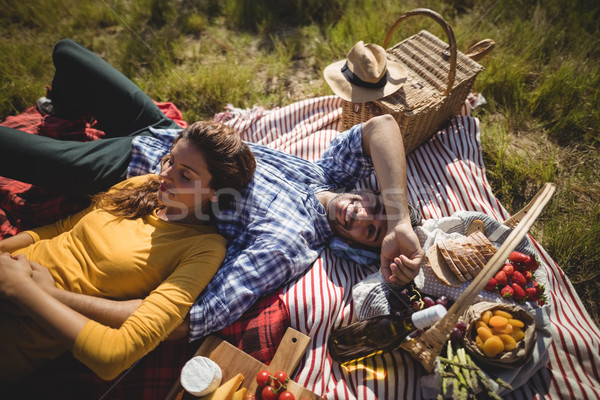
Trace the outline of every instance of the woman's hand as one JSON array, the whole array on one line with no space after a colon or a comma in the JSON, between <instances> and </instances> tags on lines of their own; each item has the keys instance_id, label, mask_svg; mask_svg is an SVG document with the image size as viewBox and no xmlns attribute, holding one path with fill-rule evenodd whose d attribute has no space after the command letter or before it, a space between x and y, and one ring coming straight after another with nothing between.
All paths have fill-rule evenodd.
<instances>
[{"instance_id":1,"label":"woman's hand","mask_svg":"<svg viewBox=\"0 0 600 400\"><path fill-rule=\"evenodd\" d=\"M12 299L21 293L23 287L28 284L35 284L32 278L33 271L29 261L24 255L13 256L8 253L2 253L0 256L0 296Z\"/></svg>"},{"instance_id":2,"label":"woman's hand","mask_svg":"<svg viewBox=\"0 0 600 400\"><path fill-rule=\"evenodd\" d=\"M5 297L13 302L27 315L42 326L68 349L72 351L78 335L89 320L83 316L62 303L40 288L33 277L34 271L39 280L47 287L49 280L39 264L32 263L22 254L14 256L8 253L0 253L0 297Z\"/></svg>"}]
</instances>

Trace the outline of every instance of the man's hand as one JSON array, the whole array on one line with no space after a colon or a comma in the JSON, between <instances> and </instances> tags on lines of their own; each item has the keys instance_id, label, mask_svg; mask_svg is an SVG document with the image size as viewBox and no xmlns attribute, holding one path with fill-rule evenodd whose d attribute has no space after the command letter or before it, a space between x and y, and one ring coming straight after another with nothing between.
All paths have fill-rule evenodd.
<instances>
[{"instance_id":1,"label":"man's hand","mask_svg":"<svg viewBox=\"0 0 600 400\"><path fill-rule=\"evenodd\" d=\"M25 314L22 309L16 304L8 299L0 298L0 314L18 316L26 316L26 312Z\"/></svg>"},{"instance_id":2,"label":"man's hand","mask_svg":"<svg viewBox=\"0 0 600 400\"><path fill-rule=\"evenodd\" d=\"M51 290L56 288L54 279L47 268L33 261L29 261L33 272L32 276L34 281L38 284L39 287L49 293L51 292Z\"/></svg>"},{"instance_id":3,"label":"man's hand","mask_svg":"<svg viewBox=\"0 0 600 400\"><path fill-rule=\"evenodd\" d=\"M14 296L18 294L23 286L33 282L31 278L33 272L29 262L24 255L13 256L8 253L0 253L0 296L11 299Z\"/></svg>"},{"instance_id":4,"label":"man's hand","mask_svg":"<svg viewBox=\"0 0 600 400\"><path fill-rule=\"evenodd\" d=\"M419 267L423 259L424 254L417 236L413 230L409 221L399 223L393 230L386 235L382 244L381 257L381 271L385 279L390 282L400 285L405 285L415 278L419 271Z\"/></svg>"},{"instance_id":5,"label":"man's hand","mask_svg":"<svg viewBox=\"0 0 600 400\"><path fill-rule=\"evenodd\" d=\"M173 330L165 340L168 341L174 341L181 340L187 337L188 337L190 330L190 318L189 314L188 314L181 324Z\"/></svg>"}]
</instances>

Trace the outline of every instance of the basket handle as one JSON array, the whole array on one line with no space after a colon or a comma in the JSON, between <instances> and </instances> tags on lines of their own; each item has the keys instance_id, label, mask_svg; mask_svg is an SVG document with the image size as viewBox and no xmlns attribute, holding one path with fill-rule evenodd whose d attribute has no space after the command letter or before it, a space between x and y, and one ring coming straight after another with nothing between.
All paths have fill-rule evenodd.
<instances>
[{"instance_id":1,"label":"basket handle","mask_svg":"<svg viewBox=\"0 0 600 400\"><path fill-rule=\"evenodd\" d=\"M445 32L447 36L449 44L449 50L450 66L448 76L448 83L444 93L446 96L450 94L455 79L457 59L457 49L455 37L451 27L449 25L439 13L425 8L419 8L409 11L400 16L388 32L384 40L382 48L387 48L393 34L401 22L410 17L418 15L426 16L431 18L441 26Z\"/></svg>"},{"instance_id":2,"label":"basket handle","mask_svg":"<svg viewBox=\"0 0 600 400\"><path fill-rule=\"evenodd\" d=\"M470 47L465 53L466 56L477 62L491 51L495 46L495 42L491 39L485 39Z\"/></svg>"}]
</instances>

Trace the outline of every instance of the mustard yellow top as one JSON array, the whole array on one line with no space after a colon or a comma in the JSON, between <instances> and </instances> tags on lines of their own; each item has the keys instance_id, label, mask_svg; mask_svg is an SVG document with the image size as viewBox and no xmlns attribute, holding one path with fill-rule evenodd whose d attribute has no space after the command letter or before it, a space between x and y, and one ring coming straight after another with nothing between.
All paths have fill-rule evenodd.
<instances>
[{"instance_id":1,"label":"mustard yellow top","mask_svg":"<svg viewBox=\"0 0 600 400\"><path fill-rule=\"evenodd\" d=\"M155 214L133 220L118 218L107 212L91 207L54 224L28 231L35 243L17 252L47 267L60 288L78 293L113 299L145 298L143 302L119 329L113 329L93 321L87 323L77 337L73 355L105 379L112 379L158 345L185 317L196 298L206 286L223 261L225 253L225 239L211 226L176 224L161 220ZM147 178L143 176L130 179L114 187L141 183Z\"/></svg>"}]
</instances>

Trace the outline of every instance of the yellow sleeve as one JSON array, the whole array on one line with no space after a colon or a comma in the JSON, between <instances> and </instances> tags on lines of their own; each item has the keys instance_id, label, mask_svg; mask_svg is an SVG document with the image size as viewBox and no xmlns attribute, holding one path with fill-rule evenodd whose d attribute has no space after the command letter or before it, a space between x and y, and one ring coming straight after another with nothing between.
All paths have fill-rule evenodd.
<instances>
[{"instance_id":1,"label":"yellow sleeve","mask_svg":"<svg viewBox=\"0 0 600 400\"><path fill-rule=\"evenodd\" d=\"M77 337L73 352L74 356L89 367L102 378L108 380L112 379L154 348L172 332L183 320L196 299L216 272L224 258L225 252L224 239L218 235L206 235L200 246L191 250L192 255L187 255L169 277L146 297L140 306L124 323L119 329L112 329L91 320L87 323Z\"/></svg>"}]
</instances>

